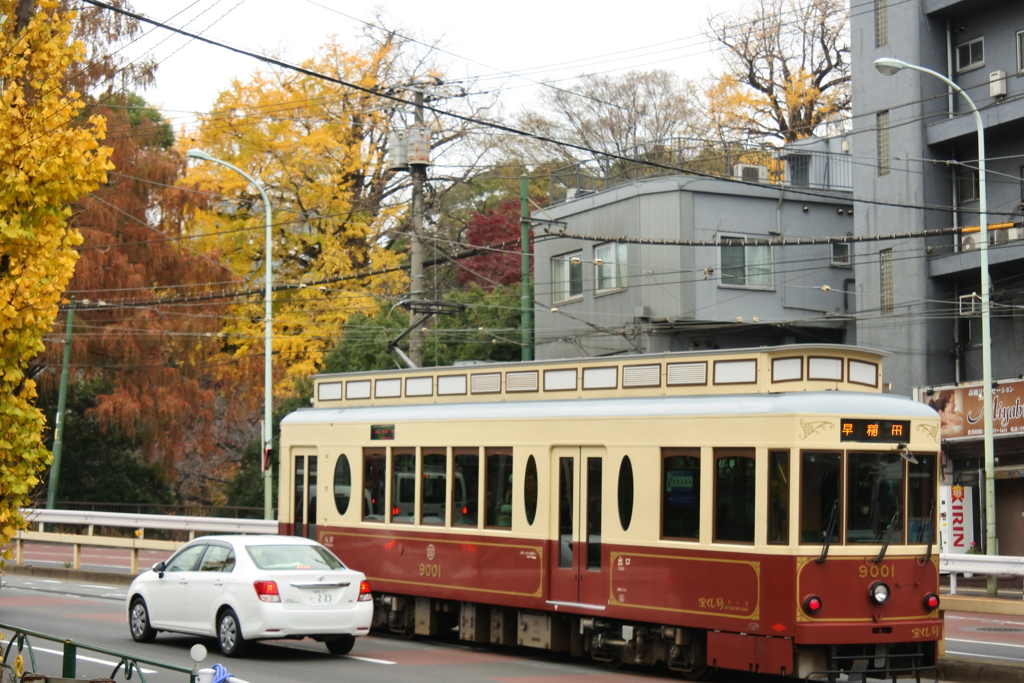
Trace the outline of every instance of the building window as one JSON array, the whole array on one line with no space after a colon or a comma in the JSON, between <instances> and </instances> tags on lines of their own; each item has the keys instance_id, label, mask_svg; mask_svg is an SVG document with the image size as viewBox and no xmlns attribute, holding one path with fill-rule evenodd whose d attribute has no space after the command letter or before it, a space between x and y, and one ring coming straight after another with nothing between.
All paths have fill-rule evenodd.
<instances>
[{"instance_id":1,"label":"building window","mask_svg":"<svg viewBox=\"0 0 1024 683\"><path fill-rule=\"evenodd\" d=\"M831 266L848 267L852 266L851 248L851 244L844 242L839 242L831 244Z\"/></svg>"},{"instance_id":2,"label":"building window","mask_svg":"<svg viewBox=\"0 0 1024 683\"><path fill-rule=\"evenodd\" d=\"M890 146L889 115L888 111L878 112L876 119L878 176L888 175L891 169L890 164L891 151Z\"/></svg>"},{"instance_id":3,"label":"building window","mask_svg":"<svg viewBox=\"0 0 1024 683\"><path fill-rule=\"evenodd\" d=\"M553 301L563 301L573 298L582 296L583 286L583 279L582 252L574 252L555 257L552 263Z\"/></svg>"},{"instance_id":4,"label":"building window","mask_svg":"<svg viewBox=\"0 0 1024 683\"><path fill-rule=\"evenodd\" d=\"M887 0L875 0L875 26L876 48L883 47L888 45L888 13Z\"/></svg>"},{"instance_id":5,"label":"building window","mask_svg":"<svg viewBox=\"0 0 1024 683\"><path fill-rule=\"evenodd\" d=\"M962 72L978 68L984 65L984 38L979 38L957 46L956 50L957 66L957 71Z\"/></svg>"},{"instance_id":6,"label":"building window","mask_svg":"<svg viewBox=\"0 0 1024 683\"><path fill-rule=\"evenodd\" d=\"M962 165L957 165L956 170L958 201L959 205L974 201L978 201L980 197L980 180L978 170Z\"/></svg>"},{"instance_id":7,"label":"building window","mask_svg":"<svg viewBox=\"0 0 1024 683\"><path fill-rule=\"evenodd\" d=\"M893 313L894 307L893 281L892 260L892 249L885 249L880 251L880 281L881 303L880 308L883 315L889 314Z\"/></svg>"},{"instance_id":8,"label":"building window","mask_svg":"<svg viewBox=\"0 0 1024 683\"><path fill-rule=\"evenodd\" d=\"M626 243L610 243L595 247L594 253L596 288L598 292L605 290L619 289L627 286L626 277Z\"/></svg>"},{"instance_id":9,"label":"building window","mask_svg":"<svg viewBox=\"0 0 1024 683\"><path fill-rule=\"evenodd\" d=\"M767 244L757 244L755 240L743 237L723 237L720 245L721 269L721 285L770 288L772 283L771 247Z\"/></svg>"},{"instance_id":10,"label":"building window","mask_svg":"<svg viewBox=\"0 0 1024 683\"><path fill-rule=\"evenodd\" d=\"M1024 31L1019 31L1017 34L1017 49L1018 71L1024 73Z\"/></svg>"}]
</instances>

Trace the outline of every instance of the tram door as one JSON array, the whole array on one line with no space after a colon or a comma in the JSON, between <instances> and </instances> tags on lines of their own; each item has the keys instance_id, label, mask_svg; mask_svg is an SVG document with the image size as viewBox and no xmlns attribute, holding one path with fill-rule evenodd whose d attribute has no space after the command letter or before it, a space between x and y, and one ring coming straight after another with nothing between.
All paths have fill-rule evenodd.
<instances>
[{"instance_id":1,"label":"tram door","mask_svg":"<svg viewBox=\"0 0 1024 683\"><path fill-rule=\"evenodd\" d=\"M608 566L602 548L602 479L605 448L586 446L581 447L554 447L552 454L551 500L558 502L550 517L552 538L557 539L557 544L549 555L550 601L602 605L607 605Z\"/></svg>"},{"instance_id":2,"label":"tram door","mask_svg":"<svg viewBox=\"0 0 1024 683\"><path fill-rule=\"evenodd\" d=\"M317 455L313 453L307 455L299 454L293 456L294 467L293 472L294 494L293 493L294 517L293 535L316 539L316 495L317 473Z\"/></svg>"}]
</instances>

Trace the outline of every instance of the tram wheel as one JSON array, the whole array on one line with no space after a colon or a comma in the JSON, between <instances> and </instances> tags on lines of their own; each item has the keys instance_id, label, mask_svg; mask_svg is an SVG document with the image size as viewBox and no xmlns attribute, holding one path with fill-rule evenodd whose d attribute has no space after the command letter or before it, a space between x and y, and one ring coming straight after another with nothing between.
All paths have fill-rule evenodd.
<instances>
[{"instance_id":1,"label":"tram wheel","mask_svg":"<svg viewBox=\"0 0 1024 683\"><path fill-rule=\"evenodd\" d=\"M624 662L619 658L617 657L610 660L604 660L603 663L605 667L611 670L619 670L624 666Z\"/></svg>"}]
</instances>

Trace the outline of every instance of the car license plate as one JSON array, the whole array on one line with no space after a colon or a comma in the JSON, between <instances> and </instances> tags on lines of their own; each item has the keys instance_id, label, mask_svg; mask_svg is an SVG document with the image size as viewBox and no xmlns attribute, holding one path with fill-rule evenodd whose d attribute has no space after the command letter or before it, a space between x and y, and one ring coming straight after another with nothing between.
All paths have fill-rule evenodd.
<instances>
[{"instance_id":1,"label":"car license plate","mask_svg":"<svg viewBox=\"0 0 1024 683\"><path fill-rule=\"evenodd\" d=\"M333 593L325 589L311 589L309 597L309 602L315 604L324 604L333 602Z\"/></svg>"}]
</instances>

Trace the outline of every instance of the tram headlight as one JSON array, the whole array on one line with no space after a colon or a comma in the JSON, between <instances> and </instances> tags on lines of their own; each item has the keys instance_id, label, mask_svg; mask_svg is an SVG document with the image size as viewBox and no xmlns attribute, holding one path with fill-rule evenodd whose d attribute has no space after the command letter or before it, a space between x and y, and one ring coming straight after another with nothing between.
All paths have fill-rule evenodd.
<instances>
[{"instance_id":1,"label":"tram headlight","mask_svg":"<svg viewBox=\"0 0 1024 683\"><path fill-rule=\"evenodd\" d=\"M869 596L874 603L880 605L886 603L890 596L890 589L888 585L882 582L874 582L869 589Z\"/></svg>"},{"instance_id":2,"label":"tram headlight","mask_svg":"<svg viewBox=\"0 0 1024 683\"><path fill-rule=\"evenodd\" d=\"M930 611L934 610L938 608L940 603L939 597L933 593L928 593L923 600L923 604L926 609Z\"/></svg>"},{"instance_id":3,"label":"tram headlight","mask_svg":"<svg viewBox=\"0 0 1024 683\"><path fill-rule=\"evenodd\" d=\"M805 610L808 614L813 615L819 612L823 605L822 601L817 595L810 595L804 599L803 605Z\"/></svg>"}]
</instances>

